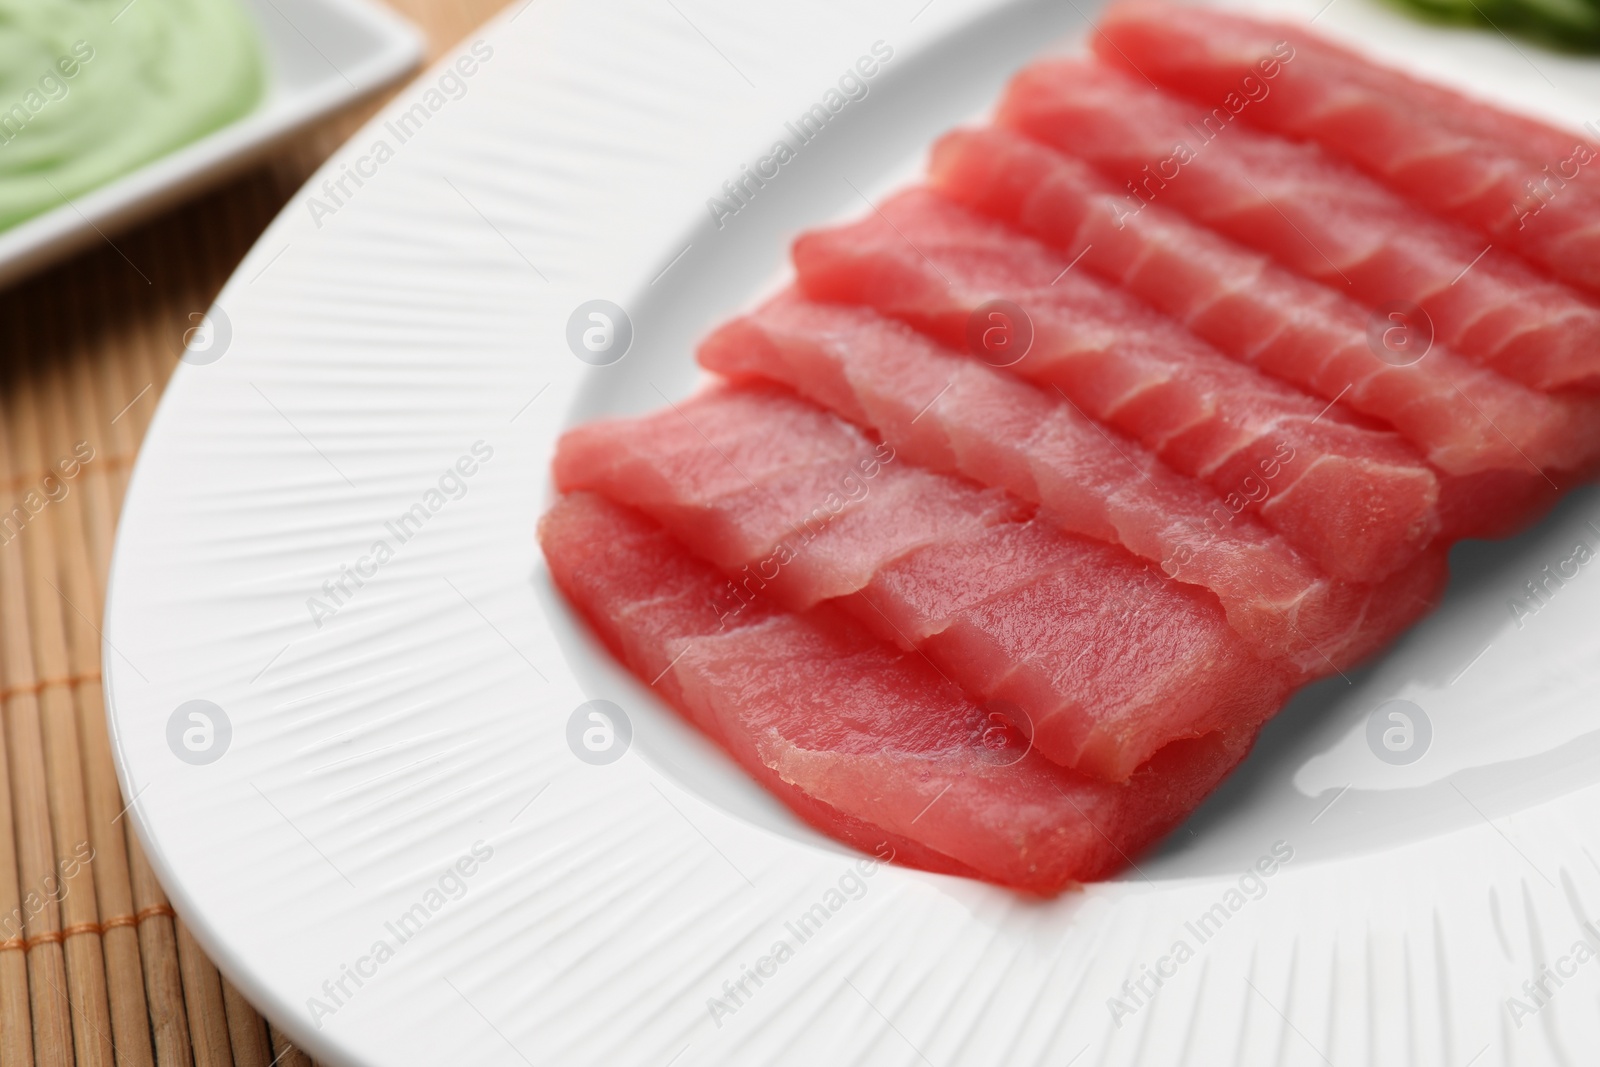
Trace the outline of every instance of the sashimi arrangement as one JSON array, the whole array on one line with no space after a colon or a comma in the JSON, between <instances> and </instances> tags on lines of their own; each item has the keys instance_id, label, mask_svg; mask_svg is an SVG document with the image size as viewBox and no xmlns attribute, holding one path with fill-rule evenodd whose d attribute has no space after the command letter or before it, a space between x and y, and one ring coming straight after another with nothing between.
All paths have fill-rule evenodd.
<instances>
[{"instance_id":1,"label":"sashimi arrangement","mask_svg":"<svg viewBox=\"0 0 1600 1067\"><path fill-rule=\"evenodd\" d=\"M584 424L562 437L553 465L558 498L538 532L555 583L618 659L804 820L842 841L920 869L972 877L1042 895L1114 874L1191 812L1247 754L1260 727L1299 687L1370 657L1437 603L1452 542L1521 530L1600 465L1600 187L1583 171L1529 204L1546 165L1597 151L1582 139L1391 71L1299 28L1152 0L1116 4L1091 36L1091 56L1043 60L1015 76L988 126L953 131L934 146L925 183L895 194L856 222L803 234L793 245L794 284L707 336L697 356L717 380L694 397L643 417Z\"/></svg>"}]
</instances>

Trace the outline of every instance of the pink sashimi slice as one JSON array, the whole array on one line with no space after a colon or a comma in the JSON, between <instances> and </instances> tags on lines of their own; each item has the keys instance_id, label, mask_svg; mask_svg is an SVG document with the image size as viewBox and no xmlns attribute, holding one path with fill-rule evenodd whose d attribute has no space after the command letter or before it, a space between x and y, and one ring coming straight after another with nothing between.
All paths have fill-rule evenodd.
<instances>
[{"instance_id":1,"label":"pink sashimi slice","mask_svg":"<svg viewBox=\"0 0 1600 1067\"><path fill-rule=\"evenodd\" d=\"M1021 309L1032 335L1031 346L1007 369L1060 391L1090 417L1125 431L1180 472L1205 480L1221 494L1235 493L1268 462L1283 467L1270 494L1247 505L1332 575L1355 581L1376 581L1413 561L1439 530L1437 478L1420 456L1394 434L1361 426L1336 405L1321 402L1223 355L1169 319L1035 241L966 210L929 190L913 189L892 197L861 223L808 233L795 242L794 258L801 287L812 299L869 305L953 346L965 345L974 320L994 316L992 301L1003 300Z\"/></svg>"},{"instance_id":2,"label":"pink sashimi slice","mask_svg":"<svg viewBox=\"0 0 1600 1067\"><path fill-rule=\"evenodd\" d=\"M984 491L896 460L893 450L867 439L854 427L785 390L769 387L715 388L647 417L593 422L569 431L560 441L554 463L557 489L596 491L652 515L704 557L734 576L724 603L728 611L738 610L743 595L772 586L771 594L799 608L859 591L883 563L925 545L988 524L1024 516L1026 509L1001 491ZM759 461L740 466L733 460L757 457Z\"/></svg>"},{"instance_id":3,"label":"pink sashimi slice","mask_svg":"<svg viewBox=\"0 0 1600 1067\"><path fill-rule=\"evenodd\" d=\"M1059 396L954 352L870 309L815 303L790 290L715 331L701 345L699 357L705 367L736 380L763 379L782 383L875 433L908 461L935 470L961 474L1045 507L1048 520L1069 532L1120 545L1179 582L1206 589L1218 599L1230 623L1261 657L1286 660L1307 679L1346 668L1386 644L1434 603L1447 575L1442 553L1430 550L1416 564L1378 585L1359 585L1328 577L1279 535L1207 487L1164 466L1135 442L1093 424ZM1249 492L1266 491L1271 466L1247 486Z\"/></svg>"},{"instance_id":4,"label":"pink sashimi slice","mask_svg":"<svg viewBox=\"0 0 1600 1067\"><path fill-rule=\"evenodd\" d=\"M1296 142L1238 125L1222 130L1206 125L1207 112L1193 101L1156 90L1147 81L1086 59L1038 63L1013 79L1000 110L1000 122L1092 164L1114 181L1127 211L1140 212L1147 201L1170 208L1373 308L1408 302L1426 313L1435 341L1537 390L1600 386L1600 306L1566 286L1553 281L1510 252L1490 249L1477 231L1427 213L1352 166L1310 143Z\"/></svg>"},{"instance_id":5,"label":"pink sashimi slice","mask_svg":"<svg viewBox=\"0 0 1600 1067\"><path fill-rule=\"evenodd\" d=\"M1567 282L1600 294L1600 150L1593 137L1559 130L1377 64L1298 27L1236 16L1205 8L1145 1L1115 4L1105 15L1093 45L1101 58L1222 112L1221 116L1311 141L1351 161L1426 208L1476 228L1496 243L1514 249Z\"/></svg>"},{"instance_id":6,"label":"pink sashimi slice","mask_svg":"<svg viewBox=\"0 0 1600 1067\"><path fill-rule=\"evenodd\" d=\"M931 662L972 696L1001 710L1046 758L1103 780L1124 781L1170 741L1266 720L1280 706L1290 687L1281 666L1268 665L1247 651L1207 593L1166 579L1113 546L1061 534L1052 524L1037 520L989 527L962 538L923 548L885 567L857 597L842 606L884 638L901 644L911 638Z\"/></svg>"},{"instance_id":7,"label":"pink sashimi slice","mask_svg":"<svg viewBox=\"0 0 1600 1067\"><path fill-rule=\"evenodd\" d=\"M784 532L808 520L813 496L769 489L783 480L777 471L756 489L667 505L635 489L643 480L588 479L579 465L563 456L563 490L592 490L653 517L686 546L736 576L719 603L725 618L736 619L744 604L766 596L799 611L831 598L884 638L921 652L978 700L1003 699L1020 710L1015 723L1046 757L1094 776L1121 782L1166 743L1247 721L1259 722L1275 711L1287 690L1287 669L1257 657L1228 625L1214 598L1191 586L1170 582L1120 548L1064 534L1050 524L1022 521L996 494L965 481L890 461L864 480L859 498L805 541ZM675 411L606 425L610 448L648 467L662 442L660 421L681 414L696 423L715 420L779 442L810 431L814 405L761 388L722 388L676 405ZM725 458L704 443L700 449L669 447L661 465L680 474L685 485L708 484ZM751 546L745 558L717 558L731 543ZM861 437L856 454L870 454L873 446ZM703 472L684 461L698 454Z\"/></svg>"},{"instance_id":8,"label":"pink sashimi slice","mask_svg":"<svg viewBox=\"0 0 1600 1067\"><path fill-rule=\"evenodd\" d=\"M723 746L744 769L813 826L868 851L917 868L970 875L1045 896L1114 873L1192 810L1246 754L1255 731L1244 726L1167 746L1125 784L1085 778L1015 745L986 709L966 698L917 655L893 648L826 608L797 615L760 608L723 628L711 606L725 579L637 512L582 492L561 498L540 524L540 540L555 583L629 669ZM660 590L639 576L659 572L671 578Z\"/></svg>"},{"instance_id":9,"label":"pink sashimi slice","mask_svg":"<svg viewBox=\"0 0 1600 1067\"><path fill-rule=\"evenodd\" d=\"M1105 179L1084 163L1003 128L992 127L948 134L934 151L933 179L939 190L975 210L1000 218L1061 249L1085 250L1081 267L1113 279L1180 320L1229 355L1396 427L1444 474L1441 506L1445 538L1501 535L1519 527L1555 500L1558 484L1570 484L1590 469L1600 451L1600 423L1587 396L1542 394L1468 362L1438 344L1408 366L1379 357L1368 336L1369 313L1329 288L1298 276L1155 203L1132 213Z\"/></svg>"}]
</instances>

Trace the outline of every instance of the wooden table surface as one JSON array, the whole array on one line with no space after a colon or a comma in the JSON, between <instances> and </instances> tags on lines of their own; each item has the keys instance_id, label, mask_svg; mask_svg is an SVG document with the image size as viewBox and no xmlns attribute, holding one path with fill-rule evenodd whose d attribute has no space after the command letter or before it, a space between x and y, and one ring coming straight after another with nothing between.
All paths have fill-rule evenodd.
<instances>
[{"instance_id":1,"label":"wooden table surface","mask_svg":"<svg viewBox=\"0 0 1600 1067\"><path fill-rule=\"evenodd\" d=\"M388 97L384 93L300 136L266 165L0 293L0 375L0 655L0 1054L0 1067L95 1065L184 1067L303 1067L312 1061L273 1031L207 960L169 905L130 828L112 765L101 690L99 625L115 523L131 464L196 313L204 312L252 243L313 170ZM496 12L503 0L390 0L426 32L430 61Z\"/></svg>"}]
</instances>

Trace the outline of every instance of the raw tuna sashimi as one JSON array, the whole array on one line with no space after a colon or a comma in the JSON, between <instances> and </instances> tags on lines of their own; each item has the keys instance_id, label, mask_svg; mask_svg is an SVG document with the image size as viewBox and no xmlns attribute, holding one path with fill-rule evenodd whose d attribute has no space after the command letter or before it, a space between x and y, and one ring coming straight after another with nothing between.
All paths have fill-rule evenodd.
<instances>
[{"instance_id":1,"label":"raw tuna sashimi","mask_svg":"<svg viewBox=\"0 0 1600 1067\"><path fill-rule=\"evenodd\" d=\"M1446 579L1442 553L1431 550L1414 566L1373 587L1329 578L1280 536L1197 481L1172 472L1136 443L1090 422L1057 395L955 353L871 309L815 303L790 290L715 331L699 348L702 365L727 377L779 381L880 435L904 459L931 469L956 472L1044 506L1049 519L1063 529L1122 546L1176 580L1206 589L1218 598L1232 627L1263 657L1286 660L1307 678L1344 668L1379 647L1430 607ZM1265 493L1277 468L1269 465L1245 486L1246 493Z\"/></svg>"},{"instance_id":2,"label":"raw tuna sashimi","mask_svg":"<svg viewBox=\"0 0 1600 1067\"><path fill-rule=\"evenodd\" d=\"M1230 627L1210 594L1169 580L1117 547L1064 534L1044 520L998 525L908 554L882 569L868 587L842 605L879 635L898 643L912 642L947 676L973 697L1000 709L1046 758L1102 780L1124 781L1168 742L1260 723L1276 711L1290 688L1283 665L1259 660Z\"/></svg>"},{"instance_id":3,"label":"raw tuna sashimi","mask_svg":"<svg viewBox=\"0 0 1600 1067\"><path fill-rule=\"evenodd\" d=\"M799 285L814 299L870 305L954 346L966 344L974 322L995 317L993 300L1020 307L1033 338L1019 359L1009 351L1004 361L1013 372L1058 389L1089 416L1125 431L1182 473L1201 478L1223 495L1234 493L1268 461L1282 466L1269 494L1249 507L1335 577L1372 582L1411 562L1439 530L1437 478L1416 452L1394 435L1356 424L1341 410L1227 358L1167 318L1043 246L925 190L913 189L891 198L861 223L804 234L794 246Z\"/></svg>"},{"instance_id":4,"label":"raw tuna sashimi","mask_svg":"<svg viewBox=\"0 0 1600 1067\"><path fill-rule=\"evenodd\" d=\"M1600 155L1593 138L1556 129L1380 66L1298 27L1230 15L1214 9L1146 1L1115 5L1105 16L1093 44L1102 59L1195 99L1215 114L1219 127L1239 120L1317 143L1357 164L1423 206L1466 223L1572 283L1600 294L1600 182L1594 174Z\"/></svg>"},{"instance_id":5,"label":"raw tuna sashimi","mask_svg":"<svg viewBox=\"0 0 1600 1067\"><path fill-rule=\"evenodd\" d=\"M1063 533L1048 522L1024 521L995 491L908 465L893 455L861 467L857 459L883 455L868 439L841 423L842 436L855 438L832 462L836 480L859 488L818 509L831 484L808 476L823 464L807 457L730 492L719 484L729 460L694 428L712 424L764 440L763 450L798 452L815 432L815 407L795 396L764 386L718 388L643 419L594 423L568 434L557 450L560 489L594 491L654 518L691 550L718 563L731 576L718 607L730 620L755 598L770 597L798 611L830 598L885 639L919 651L974 698L1016 708L1015 724L1047 758L1093 776L1121 782L1165 743L1270 716L1287 692L1287 669L1258 659L1227 624L1213 596L1170 580L1118 547ZM678 490L668 503L652 487L670 474ZM595 440L625 462L596 463ZM727 558L733 545L744 546L741 557Z\"/></svg>"},{"instance_id":6,"label":"raw tuna sashimi","mask_svg":"<svg viewBox=\"0 0 1600 1067\"><path fill-rule=\"evenodd\" d=\"M865 850L925 869L971 875L1045 895L1113 872L1187 814L1246 753L1254 731L1245 727L1167 746L1124 785L1088 779L1025 750L988 711L961 695L919 656L895 649L824 608L796 615L758 606L725 628L711 606L726 580L638 513L586 493L560 499L540 525L540 539L555 583L631 671L722 744L744 769L808 822Z\"/></svg>"},{"instance_id":7,"label":"raw tuna sashimi","mask_svg":"<svg viewBox=\"0 0 1600 1067\"><path fill-rule=\"evenodd\" d=\"M1126 211L1139 212L1149 201L1175 210L1373 308L1407 302L1426 312L1435 340L1522 383L1541 389L1600 385L1600 308L1576 291L1550 279L1507 250L1490 250L1479 232L1427 213L1321 147L1238 126L1215 132L1205 125L1206 111L1190 100L1158 91L1145 81L1089 59L1038 63L1013 80L1000 109L1000 122L1090 163L1114 180Z\"/></svg>"},{"instance_id":8,"label":"raw tuna sashimi","mask_svg":"<svg viewBox=\"0 0 1600 1067\"><path fill-rule=\"evenodd\" d=\"M724 610L739 609L738 592L764 589L793 608L860 591L883 564L917 548L998 522L1026 517L1028 508L999 490L983 490L896 460L891 448L869 441L856 428L785 390L770 388L715 389L641 419L596 421L567 432L559 443L553 466L558 490L593 490L648 513L706 559L733 575Z\"/></svg>"},{"instance_id":9,"label":"raw tuna sashimi","mask_svg":"<svg viewBox=\"0 0 1600 1067\"><path fill-rule=\"evenodd\" d=\"M1591 467L1600 451L1600 425L1595 402L1585 394L1548 394L1522 386L1434 344L1419 361L1381 359L1369 336L1370 313L1333 290L1297 275L1155 203L1131 213L1109 182L1086 164L1008 130L993 127L952 133L940 142L934 153L933 180L942 192L977 210L1009 222L1060 249L1082 251L1081 268L1115 279L1233 357L1396 427L1445 474L1442 494L1445 538L1501 535L1525 523Z\"/></svg>"},{"instance_id":10,"label":"raw tuna sashimi","mask_svg":"<svg viewBox=\"0 0 1600 1067\"><path fill-rule=\"evenodd\" d=\"M1296 687L1372 653L1437 600L1454 540L1512 532L1600 466L1600 154L1597 145L1383 68L1301 30L1157 0L1118 0L1092 40L1098 60L1047 60L1015 79L991 127L949 134L933 150L930 184L894 196L859 223L805 234L794 245L797 284L710 335L698 358L724 380L651 416L583 425L561 438L553 466L560 497L538 529L554 583L622 663L802 818L832 836L906 865L1048 894L1113 873L1192 810L1246 754L1261 724Z\"/></svg>"}]
</instances>

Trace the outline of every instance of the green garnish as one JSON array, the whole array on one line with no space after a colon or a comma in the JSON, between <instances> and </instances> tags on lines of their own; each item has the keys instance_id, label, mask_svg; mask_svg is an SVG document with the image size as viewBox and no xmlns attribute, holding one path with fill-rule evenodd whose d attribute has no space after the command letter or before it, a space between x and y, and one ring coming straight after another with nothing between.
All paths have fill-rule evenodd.
<instances>
[{"instance_id":1,"label":"green garnish","mask_svg":"<svg viewBox=\"0 0 1600 1067\"><path fill-rule=\"evenodd\" d=\"M1572 52L1600 52L1600 0L1391 0L1397 7L1435 22L1474 26L1523 36L1558 50Z\"/></svg>"}]
</instances>

